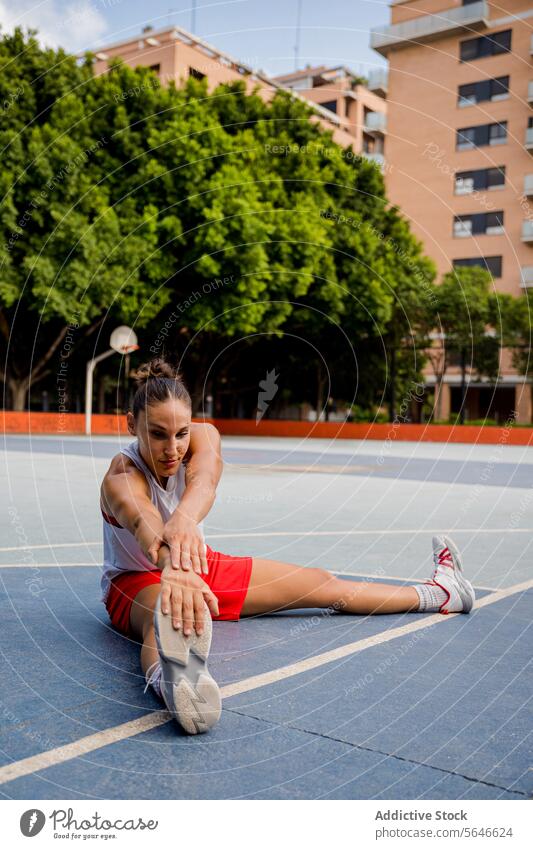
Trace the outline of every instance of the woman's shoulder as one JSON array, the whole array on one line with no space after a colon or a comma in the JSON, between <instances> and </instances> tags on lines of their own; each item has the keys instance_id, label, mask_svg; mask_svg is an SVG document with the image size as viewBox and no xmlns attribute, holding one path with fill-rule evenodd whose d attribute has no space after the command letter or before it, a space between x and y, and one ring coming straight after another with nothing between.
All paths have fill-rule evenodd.
<instances>
[{"instance_id":1,"label":"woman's shoulder","mask_svg":"<svg viewBox=\"0 0 533 849\"><path fill-rule=\"evenodd\" d=\"M127 455L121 451L112 458L109 466L108 473L115 474L128 473L128 472L138 470L138 468L132 459Z\"/></svg>"},{"instance_id":2,"label":"woman's shoulder","mask_svg":"<svg viewBox=\"0 0 533 849\"><path fill-rule=\"evenodd\" d=\"M119 476L127 475L130 481L133 479L142 481L144 487L148 486L146 476L132 458L121 451L112 458L104 479L104 484L111 479L115 479Z\"/></svg>"},{"instance_id":3,"label":"woman's shoulder","mask_svg":"<svg viewBox=\"0 0 533 849\"><path fill-rule=\"evenodd\" d=\"M112 458L108 469L102 481L100 495L100 507L105 512L109 512L111 506L117 499L121 499L126 491L130 496L141 495L149 495L150 491L148 482L145 476L130 458L120 452Z\"/></svg>"}]
</instances>

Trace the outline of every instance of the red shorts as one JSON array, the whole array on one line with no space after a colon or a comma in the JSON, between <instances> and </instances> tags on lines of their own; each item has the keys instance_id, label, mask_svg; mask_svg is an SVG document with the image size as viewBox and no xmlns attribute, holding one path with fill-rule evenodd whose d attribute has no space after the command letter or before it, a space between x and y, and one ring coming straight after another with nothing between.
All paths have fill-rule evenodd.
<instances>
[{"instance_id":1,"label":"red shorts","mask_svg":"<svg viewBox=\"0 0 533 849\"><path fill-rule=\"evenodd\" d=\"M252 557L233 556L214 551L206 544L206 557L208 565L208 574L202 577L219 601L219 615L213 618L217 620L238 620L248 591L252 567ZM106 604L107 609L113 626L128 636L132 636L129 619L132 602L141 589L152 584L161 583L161 570L146 571L127 571L112 580Z\"/></svg>"}]
</instances>

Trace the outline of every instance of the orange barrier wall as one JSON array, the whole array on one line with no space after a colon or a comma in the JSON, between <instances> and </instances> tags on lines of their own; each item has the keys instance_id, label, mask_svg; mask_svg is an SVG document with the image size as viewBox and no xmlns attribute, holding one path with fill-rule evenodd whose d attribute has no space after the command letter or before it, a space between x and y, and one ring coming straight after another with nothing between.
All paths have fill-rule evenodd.
<instances>
[{"instance_id":1,"label":"orange barrier wall","mask_svg":"<svg viewBox=\"0 0 533 849\"><path fill-rule=\"evenodd\" d=\"M85 434L85 415L81 413L48 413L23 411L25 412L4 411L0 419L0 427L5 433L38 434L45 434L61 436L63 434ZM92 416L92 428L94 434L112 434L127 433L126 417L109 414L97 414Z\"/></svg>"},{"instance_id":2,"label":"orange barrier wall","mask_svg":"<svg viewBox=\"0 0 533 849\"><path fill-rule=\"evenodd\" d=\"M255 420L233 419L210 419L223 435L293 437L385 440L492 444L533 445L533 428L509 428L488 426L458 425L439 425L352 423L263 420L256 424ZM84 434L84 414L4 411L0 419L0 427L5 433L62 435L63 434ZM126 416L94 414L92 420L92 430L94 435L115 435L127 433Z\"/></svg>"}]
</instances>

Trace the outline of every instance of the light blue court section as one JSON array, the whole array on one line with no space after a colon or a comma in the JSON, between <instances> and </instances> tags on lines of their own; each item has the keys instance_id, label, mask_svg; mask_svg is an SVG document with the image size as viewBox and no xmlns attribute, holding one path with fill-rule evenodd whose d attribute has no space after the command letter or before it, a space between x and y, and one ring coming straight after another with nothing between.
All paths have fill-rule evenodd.
<instances>
[{"instance_id":1,"label":"light blue court section","mask_svg":"<svg viewBox=\"0 0 533 849\"><path fill-rule=\"evenodd\" d=\"M466 572L477 588L478 600L498 598L467 616L440 617L439 622L412 633L408 627L427 618L420 614L350 617L319 611L296 611L233 623L215 623L210 668L223 688L275 670L274 682L225 698L221 723L205 737L187 738L172 721L118 741L115 730L124 723L154 715L162 706L150 692L144 695L138 645L112 630L100 600L101 520L98 508L99 484L118 441L18 437L7 439L1 478L9 509L0 518L0 565L2 628L0 632L0 780L3 768L105 731L112 735L93 751L76 750L74 756L0 784L3 799L151 798L532 799L533 791L531 676L533 588L501 597L494 592L530 581L533 543L533 497L529 479L533 450L500 446L447 446L289 440L223 440L226 466L215 505L206 522L208 541L218 550L328 567L353 579L401 583L427 579L431 569L431 535L434 530L452 531L463 552ZM364 649L295 675L279 670L368 639ZM386 634L398 628L407 629L391 641Z\"/></svg>"},{"instance_id":2,"label":"light blue court section","mask_svg":"<svg viewBox=\"0 0 533 849\"><path fill-rule=\"evenodd\" d=\"M484 446L398 443L390 446L377 442L253 439L223 439L225 468L214 507L205 522L208 541L214 548L228 553L248 554L346 572L392 575L408 580L426 580L431 567L431 536L435 530L451 531L463 551L470 578L477 585L497 588L515 585L530 577L533 552L533 448L500 445ZM45 563L101 563L101 518L98 507L100 483L112 457L120 448L119 440L7 436L0 474L8 510L0 514L0 565L32 563L37 569ZM381 475L380 459L389 468L390 476ZM356 465L358 473L345 474L342 470ZM40 546L23 552L23 545Z\"/></svg>"}]
</instances>

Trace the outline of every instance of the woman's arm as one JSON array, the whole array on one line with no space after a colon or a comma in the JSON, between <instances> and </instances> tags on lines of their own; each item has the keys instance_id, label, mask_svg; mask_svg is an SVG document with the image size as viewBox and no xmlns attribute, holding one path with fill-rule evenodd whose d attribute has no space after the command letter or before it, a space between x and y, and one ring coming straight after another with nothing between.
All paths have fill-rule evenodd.
<instances>
[{"instance_id":1,"label":"woman's arm","mask_svg":"<svg viewBox=\"0 0 533 849\"><path fill-rule=\"evenodd\" d=\"M184 460L186 464L185 478L186 488L178 506L164 527L163 539L169 546L173 568L192 569L198 573L208 573L205 551L198 524L208 513L215 501L216 489L222 473L221 441L219 431L210 423L192 423L191 428L190 445Z\"/></svg>"},{"instance_id":2,"label":"woman's arm","mask_svg":"<svg viewBox=\"0 0 533 849\"><path fill-rule=\"evenodd\" d=\"M171 566L170 552L166 544L161 544L158 555L158 567L161 571L161 608L163 614L172 614L173 624L175 628L183 628L183 632L186 637L195 630L198 635L202 633L206 616L204 602L206 603L212 616L219 616L219 606L217 598L209 587L200 576L191 571L176 570Z\"/></svg>"},{"instance_id":3,"label":"woman's arm","mask_svg":"<svg viewBox=\"0 0 533 849\"><path fill-rule=\"evenodd\" d=\"M120 525L130 531L147 557L156 565L158 564L158 552L161 544L164 526L163 520L157 508L151 501L148 482L142 472L124 454L119 454L113 459L101 485L101 507L104 512L113 516Z\"/></svg>"}]
</instances>

